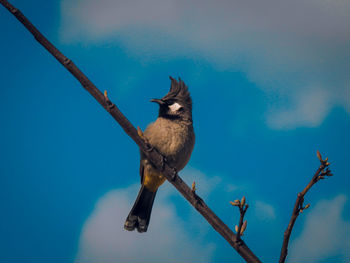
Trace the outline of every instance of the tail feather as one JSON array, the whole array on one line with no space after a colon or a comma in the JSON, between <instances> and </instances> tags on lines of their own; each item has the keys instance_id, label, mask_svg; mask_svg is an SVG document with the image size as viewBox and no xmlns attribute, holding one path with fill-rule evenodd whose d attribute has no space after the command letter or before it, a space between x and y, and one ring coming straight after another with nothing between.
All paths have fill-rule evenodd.
<instances>
[{"instance_id":1,"label":"tail feather","mask_svg":"<svg viewBox=\"0 0 350 263\"><path fill-rule=\"evenodd\" d=\"M126 220L123 228L129 231L133 231L136 227L139 233L146 232L149 224L152 209L155 196L156 196L156 192L149 191L146 187L142 185L136 200Z\"/></svg>"}]
</instances>

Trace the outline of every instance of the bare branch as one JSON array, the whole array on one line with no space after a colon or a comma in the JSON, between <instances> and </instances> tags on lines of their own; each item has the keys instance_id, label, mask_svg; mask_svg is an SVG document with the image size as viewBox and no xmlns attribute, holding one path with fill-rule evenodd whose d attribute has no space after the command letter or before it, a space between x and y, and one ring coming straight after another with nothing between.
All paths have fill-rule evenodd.
<instances>
[{"instance_id":1,"label":"bare branch","mask_svg":"<svg viewBox=\"0 0 350 263\"><path fill-rule=\"evenodd\" d=\"M36 29L36 28L21 12L7 1L5 0L0 0L0 3L6 8L26 27L39 43L53 55L82 85L111 115L119 124L124 130L135 142L147 157L163 174L167 179L209 223L219 234L223 236L230 245L248 262L260 262L260 261L242 240L239 244L235 242L236 236L221 220L187 185L178 175L177 177L175 170L166 163L164 157L154 148L150 145L141 137L136 129L120 111L116 105L111 102L106 93L102 94L96 87L80 70L71 60L66 57Z\"/></svg>"},{"instance_id":2,"label":"bare branch","mask_svg":"<svg viewBox=\"0 0 350 263\"><path fill-rule=\"evenodd\" d=\"M306 209L310 207L310 204L303 206L305 194L310 190L312 186L320 180L325 178L325 176L332 176L332 174L328 167L330 164L327 157L324 161L321 155L317 150L317 156L320 160L321 164L311 180L308 184L303 190L302 192L298 193L297 198L295 203L290 221L286 230L284 234L284 238L280 256L279 263L284 263L288 253L288 246L292 230L294 226L296 220L300 213L301 213Z\"/></svg>"}]
</instances>

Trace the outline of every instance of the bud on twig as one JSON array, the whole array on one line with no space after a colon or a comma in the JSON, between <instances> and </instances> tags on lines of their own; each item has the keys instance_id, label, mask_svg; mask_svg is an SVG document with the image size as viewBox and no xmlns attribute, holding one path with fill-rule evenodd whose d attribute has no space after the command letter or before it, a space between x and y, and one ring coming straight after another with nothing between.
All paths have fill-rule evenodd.
<instances>
[{"instance_id":1,"label":"bud on twig","mask_svg":"<svg viewBox=\"0 0 350 263\"><path fill-rule=\"evenodd\" d=\"M317 155L318 159L322 162L322 157L319 151L317 149Z\"/></svg>"},{"instance_id":2,"label":"bud on twig","mask_svg":"<svg viewBox=\"0 0 350 263\"><path fill-rule=\"evenodd\" d=\"M242 226L240 234L242 236L245 230L246 230L247 224L247 220L245 220Z\"/></svg>"},{"instance_id":3,"label":"bud on twig","mask_svg":"<svg viewBox=\"0 0 350 263\"><path fill-rule=\"evenodd\" d=\"M241 207L243 207L245 203L246 200L244 196L243 196L241 200Z\"/></svg>"},{"instance_id":4,"label":"bud on twig","mask_svg":"<svg viewBox=\"0 0 350 263\"><path fill-rule=\"evenodd\" d=\"M140 137L143 138L144 138L143 132L142 131L138 125L137 130L137 132Z\"/></svg>"},{"instance_id":5,"label":"bud on twig","mask_svg":"<svg viewBox=\"0 0 350 263\"><path fill-rule=\"evenodd\" d=\"M196 189L195 181L193 181L192 185L192 189L191 189L193 193L197 190Z\"/></svg>"},{"instance_id":6,"label":"bud on twig","mask_svg":"<svg viewBox=\"0 0 350 263\"><path fill-rule=\"evenodd\" d=\"M234 202L230 201L230 204L234 206L239 206L239 202L235 202L237 201L236 199Z\"/></svg>"}]
</instances>

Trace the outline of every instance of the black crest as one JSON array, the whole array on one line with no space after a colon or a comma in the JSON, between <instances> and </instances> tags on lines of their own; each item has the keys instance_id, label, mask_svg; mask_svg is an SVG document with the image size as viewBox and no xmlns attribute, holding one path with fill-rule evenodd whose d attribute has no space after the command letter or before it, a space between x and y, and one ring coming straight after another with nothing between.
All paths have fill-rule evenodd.
<instances>
[{"instance_id":1,"label":"black crest","mask_svg":"<svg viewBox=\"0 0 350 263\"><path fill-rule=\"evenodd\" d=\"M181 101L186 104L187 107L189 107L189 109L192 109L192 101L188 88L184 82L179 78L179 81L178 81L170 76L171 84L170 90L168 94L163 97L163 100L168 100L175 99Z\"/></svg>"}]
</instances>

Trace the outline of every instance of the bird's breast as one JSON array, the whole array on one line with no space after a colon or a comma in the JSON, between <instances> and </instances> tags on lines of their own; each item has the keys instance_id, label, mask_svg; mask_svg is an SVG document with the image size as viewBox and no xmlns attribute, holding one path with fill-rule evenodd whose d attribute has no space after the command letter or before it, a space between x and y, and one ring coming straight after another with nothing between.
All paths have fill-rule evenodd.
<instances>
[{"instance_id":1,"label":"bird's breast","mask_svg":"<svg viewBox=\"0 0 350 263\"><path fill-rule=\"evenodd\" d=\"M146 129L144 133L150 144L157 148L167 159L168 163L179 171L186 165L190 158L194 145L194 141L195 139L192 124L188 123L175 121L162 118L158 118L155 122L150 124Z\"/></svg>"}]
</instances>

